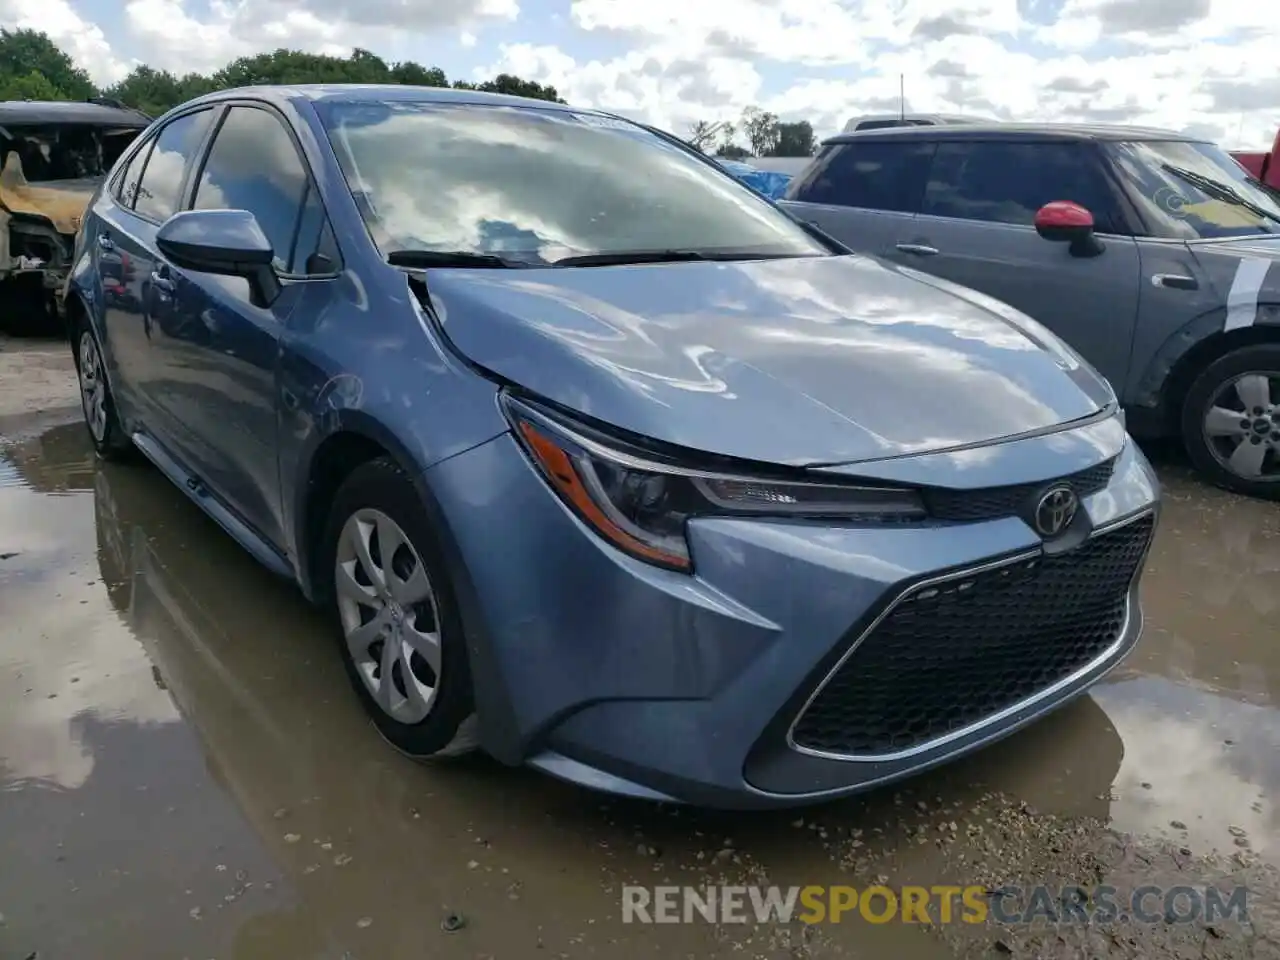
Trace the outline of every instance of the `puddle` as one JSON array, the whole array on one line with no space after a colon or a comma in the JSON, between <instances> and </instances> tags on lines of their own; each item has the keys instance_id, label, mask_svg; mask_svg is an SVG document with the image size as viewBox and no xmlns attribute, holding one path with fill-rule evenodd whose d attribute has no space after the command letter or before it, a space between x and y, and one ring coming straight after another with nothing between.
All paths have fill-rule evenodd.
<instances>
[{"instance_id":1,"label":"puddle","mask_svg":"<svg viewBox=\"0 0 1280 960\"><path fill-rule=\"evenodd\" d=\"M1280 862L1280 818L1274 798L1280 795L1280 561L1280 505L1246 500L1178 478L1166 483L1166 508L1143 587L1148 623L1143 642L1114 682L1098 689L1093 695L1107 712L1125 744L1125 758L1116 780L1112 816L1119 829L1182 838L1193 846L1232 850L1244 845L1271 860Z\"/></svg>"}]
</instances>

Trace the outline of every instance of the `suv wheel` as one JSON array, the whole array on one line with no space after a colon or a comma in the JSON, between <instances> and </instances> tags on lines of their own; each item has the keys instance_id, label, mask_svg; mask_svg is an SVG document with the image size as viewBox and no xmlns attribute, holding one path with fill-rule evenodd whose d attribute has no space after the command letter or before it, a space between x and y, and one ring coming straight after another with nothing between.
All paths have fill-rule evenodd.
<instances>
[{"instance_id":1,"label":"suv wheel","mask_svg":"<svg viewBox=\"0 0 1280 960\"><path fill-rule=\"evenodd\" d=\"M323 543L330 606L339 626L340 653L350 679L379 732L396 748L415 757L451 756L469 752L478 745L469 667L461 622L442 557L412 483L391 460L379 459L358 467L342 485L335 496Z\"/></svg>"},{"instance_id":2,"label":"suv wheel","mask_svg":"<svg viewBox=\"0 0 1280 960\"><path fill-rule=\"evenodd\" d=\"M87 429L96 452L101 457L109 460L122 458L132 449L132 444L121 427L105 373L105 366L96 336L86 321L77 326L75 356L83 412Z\"/></svg>"},{"instance_id":3,"label":"suv wheel","mask_svg":"<svg viewBox=\"0 0 1280 960\"><path fill-rule=\"evenodd\" d=\"M1182 432L1187 452L1200 473L1213 483L1237 493L1280 501L1280 344L1259 344L1234 350L1209 365L1192 383L1182 411Z\"/></svg>"}]
</instances>

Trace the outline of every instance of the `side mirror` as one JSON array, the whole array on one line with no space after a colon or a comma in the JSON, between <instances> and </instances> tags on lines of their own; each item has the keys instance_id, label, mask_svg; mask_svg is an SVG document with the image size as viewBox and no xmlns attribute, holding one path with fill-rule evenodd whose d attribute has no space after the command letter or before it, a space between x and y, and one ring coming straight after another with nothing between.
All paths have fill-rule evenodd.
<instances>
[{"instance_id":1,"label":"side mirror","mask_svg":"<svg viewBox=\"0 0 1280 960\"><path fill-rule=\"evenodd\" d=\"M1070 243L1069 250L1074 257L1093 257L1103 252L1105 246L1096 238L1094 219L1089 210L1071 201L1053 201L1040 208L1035 215L1034 224L1039 237L1049 241Z\"/></svg>"},{"instance_id":2,"label":"side mirror","mask_svg":"<svg viewBox=\"0 0 1280 960\"><path fill-rule=\"evenodd\" d=\"M269 307L279 295L281 286L273 265L274 251L253 214L244 210L185 210L173 215L157 230L156 241L159 251L176 266L192 271L245 278L250 285L251 303L262 308Z\"/></svg>"}]
</instances>

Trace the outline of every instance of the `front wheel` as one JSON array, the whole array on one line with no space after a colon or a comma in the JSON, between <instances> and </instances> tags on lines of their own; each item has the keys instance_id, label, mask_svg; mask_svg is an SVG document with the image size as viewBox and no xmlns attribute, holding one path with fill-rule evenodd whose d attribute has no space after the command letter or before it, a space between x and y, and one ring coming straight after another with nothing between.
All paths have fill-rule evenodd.
<instances>
[{"instance_id":1,"label":"front wheel","mask_svg":"<svg viewBox=\"0 0 1280 960\"><path fill-rule=\"evenodd\" d=\"M329 577L329 603L339 627L340 653L353 687L381 734L402 752L417 757L453 756L471 751L478 745L469 667L462 625L441 553L411 481L392 461L382 458L357 467L336 493L325 535L323 575Z\"/></svg>"},{"instance_id":2,"label":"front wheel","mask_svg":"<svg viewBox=\"0 0 1280 960\"><path fill-rule=\"evenodd\" d=\"M1201 474L1216 485L1241 494L1280 501L1280 344L1259 344L1234 350L1209 365L1191 384L1182 411L1182 433L1188 455Z\"/></svg>"}]
</instances>

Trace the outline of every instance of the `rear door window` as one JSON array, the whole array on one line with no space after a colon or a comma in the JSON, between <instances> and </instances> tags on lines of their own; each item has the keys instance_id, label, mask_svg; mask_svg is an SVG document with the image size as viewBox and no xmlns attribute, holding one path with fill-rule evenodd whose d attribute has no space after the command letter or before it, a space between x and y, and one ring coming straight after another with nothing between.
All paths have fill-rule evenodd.
<instances>
[{"instance_id":1,"label":"rear door window","mask_svg":"<svg viewBox=\"0 0 1280 960\"><path fill-rule=\"evenodd\" d=\"M862 142L846 142L829 145L811 166L793 185L787 196L788 200L821 204L901 212L914 212L918 207L929 165L935 147L934 143L914 139Z\"/></svg>"},{"instance_id":2,"label":"rear door window","mask_svg":"<svg viewBox=\"0 0 1280 960\"><path fill-rule=\"evenodd\" d=\"M178 117L166 125L157 137L143 168L133 199L133 209L139 215L158 222L164 221L179 209L187 166L202 143L213 115L212 109L205 109Z\"/></svg>"},{"instance_id":3,"label":"rear door window","mask_svg":"<svg viewBox=\"0 0 1280 960\"><path fill-rule=\"evenodd\" d=\"M984 141L980 142L944 142L938 146L929 175L920 212L925 215L1028 226L1033 224L1036 212L1047 202L1062 200L1078 203L1093 214L1098 232L1114 232L1115 215L1112 195L1099 166L1097 154L1090 143L1065 141L1039 142Z\"/></svg>"}]
</instances>

